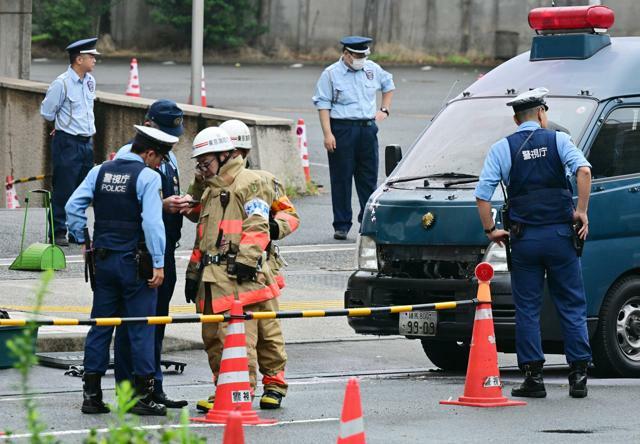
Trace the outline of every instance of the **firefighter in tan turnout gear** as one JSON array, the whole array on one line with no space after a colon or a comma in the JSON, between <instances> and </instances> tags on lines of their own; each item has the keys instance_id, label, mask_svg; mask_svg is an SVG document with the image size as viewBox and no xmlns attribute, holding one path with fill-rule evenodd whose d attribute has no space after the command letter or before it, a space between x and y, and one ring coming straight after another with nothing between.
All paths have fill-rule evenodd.
<instances>
[{"instance_id":1,"label":"firefighter in tan turnout gear","mask_svg":"<svg viewBox=\"0 0 640 444\"><path fill-rule=\"evenodd\" d=\"M243 301L245 311L272 311L278 308L276 300L282 281L275 282L272 270L280 267L282 262L270 240L269 232L277 239L298 228L298 218L282 187L272 174L264 172L245 170L242 150L251 148L249 129L239 121L244 130L240 136L234 130L235 126L227 127L232 133L232 147L220 139L227 135L219 128L209 128L201 132L194 141L194 157L198 158L199 169L204 177L200 187L196 181L191 188L195 200L201 195L201 204L189 215L200 214L196 243L187 273L186 301L196 300L198 311L206 313L219 313L228 309L236 286L239 299ZM256 341L258 346L258 360L263 377L264 393L260 401L261 408L278 408L287 389L284 373L286 354L279 320L262 320L246 322L251 385L256 388ZM203 324L203 336L214 378L218 374L225 332L215 324ZM213 398L197 402L200 410L211 408ZM269 213L276 207L282 214L269 223ZM244 267L256 263L255 271ZM249 275L249 282L244 275L246 270Z\"/></svg>"}]
</instances>

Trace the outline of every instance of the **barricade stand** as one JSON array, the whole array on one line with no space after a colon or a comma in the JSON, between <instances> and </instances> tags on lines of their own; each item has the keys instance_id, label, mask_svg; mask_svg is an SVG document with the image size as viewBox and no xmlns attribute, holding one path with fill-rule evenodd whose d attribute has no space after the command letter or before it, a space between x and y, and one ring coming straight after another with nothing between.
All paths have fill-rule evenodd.
<instances>
[{"instance_id":1,"label":"barricade stand","mask_svg":"<svg viewBox=\"0 0 640 444\"><path fill-rule=\"evenodd\" d=\"M132 58L130 64L130 69L128 82L126 91L125 95L135 97L140 97L141 93L140 83L139 82L138 63L136 58Z\"/></svg>"},{"instance_id":2,"label":"barricade stand","mask_svg":"<svg viewBox=\"0 0 640 444\"><path fill-rule=\"evenodd\" d=\"M244 433L242 423L242 416L239 412L235 411L231 411L227 418L224 434L223 440L223 444L245 444Z\"/></svg>"},{"instance_id":3,"label":"barricade stand","mask_svg":"<svg viewBox=\"0 0 640 444\"><path fill-rule=\"evenodd\" d=\"M297 144L299 152L301 157L301 161L305 176L306 183L311 183L310 169L309 164L308 145L306 133L306 128L305 124L304 119L300 118L297 123L296 131L297 139Z\"/></svg>"},{"instance_id":4,"label":"barricade stand","mask_svg":"<svg viewBox=\"0 0 640 444\"><path fill-rule=\"evenodd\" d=\"M489 263L483 262L476 267L475 273L478 280L477 305L473 330L468 367L466 376L464 394L455 401L451 400L442 400L440 404L480 407L526 406L526 402L510 400L502 395L502 387L498 367L496 342L492 314L489 282L493 276L493 268Z\"/></svg>"},{"instance_id":5,"label":"barricade stand","mask_svg":"<svg viewBox=\"0 0 640 444\"><path fill-rule=\"evenodd\" d=\"M227 326L226 334L220 367L220 371L217 380L214 405L207 413L205 417L191 418L194 422L214 423L225 424L230 412L237 411L241 416L242 424L268 424L277 423L276 419L261 419L252 408L252 400L247 358L243 308L241 302L236 300L233 304L230 313L231 318Z\"/></svg>"},{"instance_id":6,"label":"barricade stand","mask_svg":"<svg viewBox=\"0 0 640 444\"><path fill-rule=\"evenodd\" d=\"M346 389L343 407L340 422L340 432L337 440L337 444L366 444L365 435L359 385L357 378L353 377L348 382Z\"/></svg>"}]
</instances>

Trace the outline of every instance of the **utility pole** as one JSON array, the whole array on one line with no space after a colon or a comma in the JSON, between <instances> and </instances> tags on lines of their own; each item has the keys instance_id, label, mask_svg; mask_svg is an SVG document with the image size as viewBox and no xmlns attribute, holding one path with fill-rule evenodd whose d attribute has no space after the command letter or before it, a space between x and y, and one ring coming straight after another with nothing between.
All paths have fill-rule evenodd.
<instances>
[{"instance_id":1,"label":"utility pole","mask_svg":"<svg viewBox=\"0 0 640 444\"><path fill-rule=\"evenodd\" d=\"M203 37L204 15L204 0L193 0L192 7L192 36L191 59L191 105L199 105L201 102L201 79L203 67Z\"/></svg>"}]
</instances>

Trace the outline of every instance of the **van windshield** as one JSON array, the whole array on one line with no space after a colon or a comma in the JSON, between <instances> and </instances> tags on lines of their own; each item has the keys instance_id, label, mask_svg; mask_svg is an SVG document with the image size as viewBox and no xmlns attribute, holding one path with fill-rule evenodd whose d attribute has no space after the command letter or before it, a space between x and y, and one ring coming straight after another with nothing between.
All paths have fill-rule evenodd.
<instances>
[{"instance_id":1,"label":"van windshield","mask_svg":"<svg viewBox=\"0 0 640 444\"><path fill-rule=\"evenodd\" d=\"M479 176L487 153L492 144L511 133L516 129L511 108L506 106L506 102L513 98L482 98L461 100L449 104L418 139L410 151L387 181L396 181L400 179L398 186L412 186L412 178L437 177L470 177ZM559 98L547 97L549 127L567 132L572 136L574 143L578 144L597 105L596 100L576 98Z\"/></svg>"}]
</instances>

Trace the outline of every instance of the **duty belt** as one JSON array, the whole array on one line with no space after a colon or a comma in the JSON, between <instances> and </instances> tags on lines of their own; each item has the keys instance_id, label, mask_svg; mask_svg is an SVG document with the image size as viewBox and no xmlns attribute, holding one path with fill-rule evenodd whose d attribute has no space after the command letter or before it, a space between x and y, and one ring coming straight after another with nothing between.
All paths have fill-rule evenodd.
<instances>
[{"instance_id":1,"label":"duty belt","mask_svg":"<svg viewBox=\"0 0 640 444\"><path fill-rule=\"evenodd\" d=\"M203 267L212 264L216 265L220 265L225 259L226 261L226 255L220 254L213 255L209 254L204 254L201 262Z\"/></svg>"}]
</instances>

